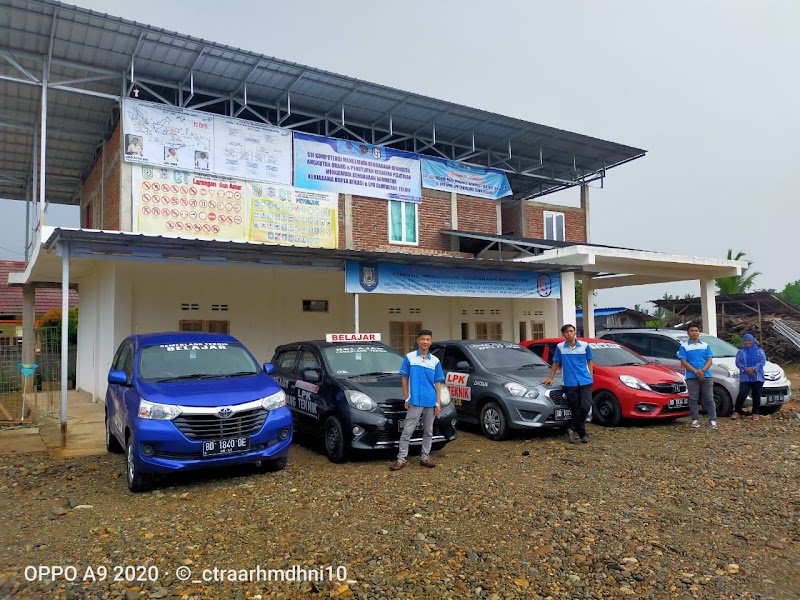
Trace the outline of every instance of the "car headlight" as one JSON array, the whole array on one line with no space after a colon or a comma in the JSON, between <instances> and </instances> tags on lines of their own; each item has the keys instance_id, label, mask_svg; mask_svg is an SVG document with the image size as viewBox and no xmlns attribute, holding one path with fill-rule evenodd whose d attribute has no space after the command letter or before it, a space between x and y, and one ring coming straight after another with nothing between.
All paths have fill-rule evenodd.
<instances>
[{"instance_id":1,"label":"car headlight","mask_svg":"<svg viewBox=\"0 0 800 600\"><path fill-rule=\"evenodd\" d=\"M269 396L260 399L262 406L265 410L273 410L282 407L286 405L286 395L283 390L279 390L279 391Z\"/></svg>"},{"instance_id":2,"label":"car headlight","mask_svg":"<svg viewBox=\"0 0 800 600\"><path fill-rule=\"evenodd\" d=\"M518 383L514 382L509 382L504 384L505 389L510 393L515 396L523 397L528 398L536 398L539 396L539 392L536 390L528 388Z\"/></svg>"},{"instance_id":3,"label":"car headlight","mask_svg":"<svg viewBox=\"0 0 800 600\"><path fill-rule=\"evenodd\" d=\"M173 420L181 414L181 411L179 407L172 405L168 405L150 402L141 398L139 407L138 416L143 419L162 420Z\"/></svg>"},{"instance_id":4,"label":"car headlight","mask_svg":"<svg viewBox=\"0 0 800 600\"><path fill-rule=\"evenodd\" d=\"M627 386L631 388L649 391L652 391L649 385L645 383L641 380L635 377L627 375L620 375L619 378L622 383Z\"/></svg>"},{"instance_id":5,"label":"car headlight","mask_svg":"<svg viewBox=\"0 0 800 600\"><path fill-rule=\"evenodd\" d=\"M378 406L371 397L362 392L354 390L345 390L345 396L349 404L353 407L359 410L368 411L372 410Z\"/></svg>"},{"instance_id":6,"label":"car headlight","mask_svg":"<svg viewBox=\"0 0 800 600\"><path fill-rule=\"evenodd\" d=\"M726 371L728 377L739 378L740 374L739 369L724 363L721 363L717 365Z\"/></svg>"},{"instance_id":7,"label":"car headlight","mask_svg":"<svg viewBox=\"0 0 800 600\"><path fill-rule=\"evenodd\" d=\"M451 402L451 398L448 387L443 384L440 393L440 405L443 407L449 405Z\"/></svg>"}]
</instances>

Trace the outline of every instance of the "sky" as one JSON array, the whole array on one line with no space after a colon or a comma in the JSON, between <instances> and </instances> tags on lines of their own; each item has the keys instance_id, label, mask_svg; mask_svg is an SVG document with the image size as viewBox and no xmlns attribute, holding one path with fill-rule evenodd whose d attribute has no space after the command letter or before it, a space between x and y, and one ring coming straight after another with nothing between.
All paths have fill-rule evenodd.
<instances>
[{"instance_id":1,"label":"sky","mask_svg":"<svg viewBox=\"0 0 800 600\"><path fill-rule=\"evenodd\" d=\"M781 288L800 277L800 267L791 248L800 223L800 186L794 181L800 140L800 87L797 62L800 52L800 3L796 0L673 0L666 2L571 0L493 0L405 0L401 3L356 0L271 2L263 0L186 0L166 3L161 0L81 0L74 3L90 9L381 84L648 150L646 157L608 171L602 190L597 184L591 190L591 242L684 255L724 258L728 250L742 251L761 275L755 279L755 289ZM599 291L596 306L634 306L666 294L700 294L698 281ZM0 258L23 258L25 211L22 202L0 201ZM75 208L55 207L47 218L50 225L78 226L78 214ZM577 188L539 199L573 205L580 203Z\"/></svg>"}]
</instances>

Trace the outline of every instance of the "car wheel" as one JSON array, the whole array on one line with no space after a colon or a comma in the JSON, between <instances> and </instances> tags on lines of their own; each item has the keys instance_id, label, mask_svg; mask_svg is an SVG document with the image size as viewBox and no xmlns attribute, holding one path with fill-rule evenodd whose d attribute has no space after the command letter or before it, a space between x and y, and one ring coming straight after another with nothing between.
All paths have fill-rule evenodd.
<instances>
[{"instance_id":1,"label":"car wheel","mask_svg":"<svg viewBox=\"0 0 800 600\"><path fill-rule=\"evenodd\" d=\"M152 475L141 473L139 462L134 450L135 446L134 440L129 438L126 451L126 474L128 487L130 491L135 493L147 491L152 487Z\"/></svg>"},{"instance_id":2,"label":"car wheel","mask_svg":"<svg viewBox=\"0 0 800 600\"><path fill-rule=\"evenodd\" d=\"M343 429L340 420L333 416L329 416L326 420L324 426L324 442L325 452L331 462L338 463L342 463L347 461L349 450L348 444L345 438Z\"/></svg>"},{"instance_id":3,"label":"car wheel","mask_svg":"<svg viewBox=\"0 0 800 600\"><path fill-rule=\"evenodd\" d=\"M618 400L613 394L607 391L600 391L595 396L593 400L593 421L600 425L609 427L619 425L622 417L621 410Z\"/></svg>"},{"instance_id":4,"label":"car wheel","mask_svg":"<svg viewBox=\"0 0 800 600\"><path fill-rule=\"evenodd\" d=\"M783 405L774 405L776 406L760 407L759 410L759 415L771 415L776 413L780 411Z\"/></svg>"},{"instance_id":5,"label":"car wheel","mask_svg":"<svg viewBox=\"0 0 800 600\"><path fill-rule=\"evenodd\" d=\"M286 455L275 459L267 459L257 462L257 469L262 472L275 472L283 470L287 466L288 458Z\"/></svg>"},{"instance_id":6,"label":"car wheel","mask_svg":"<svg viewBox=\"0 0 800 600\"><path fill-rule=\"evenodd\" d=\"M495 441L503 440L506 436L508 427L505 415L501 407L495 401L491 401L484 405L481 411L480 423L483 434L488 438Z\"/></svg>"},{"instance_id":7,"label":"car wheel","mask_svg":"<svg viewBox=\"0 0 800 600\"><path fill-rule=\"evenodd\" d=\"M731 415L733 407L731 396L722 386L714 385L713 388L713 397L716 408L717 417L727 417Z\"/></svg>"},{"instance_id":8,"label":"car wheel","mask_svg":"<svg viewBox=\"0 0 800 600\"><path fill-rule=\"evenodd\" d=\"M124 450L122 446L111 431L107 413L105 419L105 438L106 450L110 453L119 454L123 453Z\"/></svg>"}]
</instances>

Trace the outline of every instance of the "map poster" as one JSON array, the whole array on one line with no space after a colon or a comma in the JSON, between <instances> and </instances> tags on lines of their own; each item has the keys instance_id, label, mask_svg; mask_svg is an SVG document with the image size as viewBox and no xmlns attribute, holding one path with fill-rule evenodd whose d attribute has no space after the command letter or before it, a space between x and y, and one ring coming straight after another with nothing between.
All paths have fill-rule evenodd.
<instances>
[{"instance_id":1,"label":"map poster","mask_svg":"<svg viewBox=\"0 0 800 600\"><path fill-rule=\"evenodd\" d=\"M127 162L143 163L171 168L205 172L214 172L213 157L213 114L166 105L129 99L123 99L123 107L124 157Z\"/></svg>"},{"instance_id":2,"label":"map poster","mask_svg":"<svg viewBox=\"0 0 800 600\"><path fill-rule=\"evenodd\" d=\"M252 180L273 182L292 185L292 134L289 130L257 122L221 116L214 116L214 170L217 174Z\"/></svg>"},{"instance_id":3,"label":"map poster","mask_svg":"<svg viewBox=\"0 0 800 600\"><path fill-rule=\"evenodd\" d=\"M231 241L245 241L246 225L246 204L244 198L245 183L239 180L144 165L134 165L132 169L133 221L135 232L191 238Z\"/></svg>"},{"instance_id":4,"label":"map poster","mask_svg":"<svg viewBox=\"0 0 800 600\"><path fill-rule=\"evenodd\" d=\"M338 245L338 224L337 220L338 194L334 193L294 188L287 186L247 182L247 193L250 204L250 224L249 241L275 244L336 249Z\"/></svg>"}]
</instances>

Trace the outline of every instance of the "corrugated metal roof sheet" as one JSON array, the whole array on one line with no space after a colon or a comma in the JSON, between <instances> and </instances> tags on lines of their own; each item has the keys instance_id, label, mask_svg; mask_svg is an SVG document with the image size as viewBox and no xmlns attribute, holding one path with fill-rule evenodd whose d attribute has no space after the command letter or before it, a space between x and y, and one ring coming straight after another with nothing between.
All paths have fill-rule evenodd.
<instances>
[{"instance_id":1,"label":"corrugated metal roof sheet","mask_svg":"<svg viewBox=\"0 0 800 600\"><path fill-rule=\"evenodd\" d=\"M75 200L74 181L88 170L103 138L117 118L118 97L127 95L131 70L144 98L158 100L148 89L176 105L182 97L189 108L203 104L202 110L218 113L229 111L231 93L235 110L243 108L246 82L248 107L271 122L313 133L328 134L328 127L338 128L344 111L346 130L336 131L336 137L373 137L367 141L507 170L515 194L537 196L604 176L607 169L644 155L643 150L411 93L184 35L49 0L0 0L0 98L3 108L0 123L5 163L0 166L0 196L24 199L34 153L32 132L39 115L41 86L35 81L42 78L44 58L52 51L50 85L65 84L95 94L91 97L49 87L47 174L71 179L64 185L47 186L48 201L66 204ZM255 120L259 117L246 110L238 116ZM24 131L28 136L8 136L10 130ZM188 100L192 80L195 94ZM71 145L57 143L65 137Z\"/></svg>"}]
</instances>

